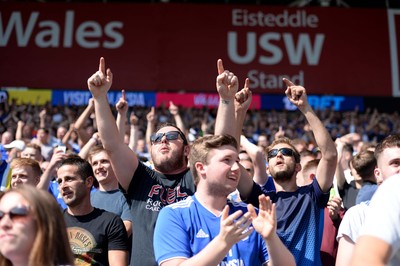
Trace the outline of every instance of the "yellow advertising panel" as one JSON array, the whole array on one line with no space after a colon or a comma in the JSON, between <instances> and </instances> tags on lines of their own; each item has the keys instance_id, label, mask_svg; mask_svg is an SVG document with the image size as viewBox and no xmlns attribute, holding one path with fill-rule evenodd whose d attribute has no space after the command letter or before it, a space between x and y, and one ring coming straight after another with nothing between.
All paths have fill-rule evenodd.
<instances>
[{"instance_id":1,"label":"yellow advertising panel","mask_svg":"<svg viewBox=\"0 0 400 266\"><path fill-rule=\"evenodd\" d=\"M52 92L51 90L45 89L39 89L17 88L7 88L6 90L8 91L9 97L9 101L10 103L12 99L15 99L18 105L23 104L43 105L48 102L51 102Z\"/></svg>"}]
</instances>

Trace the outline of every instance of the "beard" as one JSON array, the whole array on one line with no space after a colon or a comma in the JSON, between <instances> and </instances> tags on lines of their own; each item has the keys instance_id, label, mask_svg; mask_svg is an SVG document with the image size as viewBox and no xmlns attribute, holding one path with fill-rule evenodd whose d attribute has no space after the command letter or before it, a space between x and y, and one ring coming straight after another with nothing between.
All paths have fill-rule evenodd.
<instances>
[{"instance_id":1,"label":"beard","mask_svg":"<svg viewBox=\"0 0 400 266\"><path fill-rule=\"evenodd\" d=\"M294 167L288 167L287 169L278 171L276 173L275 171L271 171L271 176L272 176L274 180L284 182L291 180L295 173L295 171Z\"/></svg>"},{"instance_id":2,"label":"beard","mask_svg":"<svg viewBox=\"0 0 400 266\"><path fill-rule=\"evenodd\" d=\"M168 174L169 173L181 168L186 165L187 165L186 160L184 154L184 147L181 148L181 149L174 151L173 150L167 159L163 154L161 159L159 154L155 154L155 156L152 152L153 164L154 166L159 172Z\"/></svg>"}]
</instances>

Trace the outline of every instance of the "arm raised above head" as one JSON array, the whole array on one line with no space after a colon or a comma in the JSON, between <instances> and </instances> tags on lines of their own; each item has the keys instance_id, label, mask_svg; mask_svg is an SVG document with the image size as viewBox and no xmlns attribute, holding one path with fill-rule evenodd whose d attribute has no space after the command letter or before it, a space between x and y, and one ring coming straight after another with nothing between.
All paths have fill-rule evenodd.
<instances>
[{"instance_id":1,"label":"arm raised above head","mask_svg":"<svg viewBox=\"0 0 400 266\"><path fill-rule=\"evenodd\" d=\"M333 184L333 180L336 168L337 158L337 152L335 144L326 128L310 106L308 102L306 91L304 87L296 85L289 80L285 78L283 79L287 86L285 93L291 103L297 106L298 108L303 114L307 120L313 132L317 144L320 149L322 156L316 172L316 179L323 192L328 192Z\"/></svg>"},{"instance_id":2,"label":"arm raised above head","mask_svg":"<svg viewBox=\"0 0 400 266\"><path fill-rule=\"evenodd\" d=\"M88 87L93 96L95 104L95 111L98 129L104 148L109 151L111 158L113 169L119 182L124 189L127 190L138 165L138 159L135 154L123 141L120 137L118 129L107 98L107 93L112 85L113 75L110 69L106 71L104 58L100 58L99 70L92 75L87 81Z\"/></svg>"}]
</instances>

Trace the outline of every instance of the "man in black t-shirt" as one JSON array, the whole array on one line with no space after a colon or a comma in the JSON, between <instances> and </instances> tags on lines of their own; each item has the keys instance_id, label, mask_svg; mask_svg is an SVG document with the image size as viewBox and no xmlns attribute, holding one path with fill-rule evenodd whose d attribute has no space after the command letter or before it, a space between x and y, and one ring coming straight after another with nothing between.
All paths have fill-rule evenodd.
<instances>
[{"instance_id":1,"label":"man in black t-shirt","mask_svg":"<svg viewBox=\"0 0 400 266\"><path fill-rule=\"evenodd\" d=\"M127 265L128 259L128 236L121 218L115 214L92 206L90 200L90 193L93 183L94 177L91 165L85 160L72 154L69 158L63 159L57 173L57 180L60 192L64 201L68 207L64 212L64 218L66 222L70 244L75 257L75 261L77 265L119 265L123 266Z\"/></svg>"},{"instance_id":2,"label":"man in black t-shirt","mask_svg":"<svg viewBox=\"0 0 400 266\"><path fill-rule=\"evenodd\" d=\"M165 206L184 199L188 196L194 194L195 186L191 173L187 166L187 158L190 148L184 133L175 125L167 124L158 129L151 139L150 154L155 169L151 169L140 162L137 156L124 142L119 136L117 127L107 99L107 93L112 83L112 74L110 69L105 70L105 59L101 57L98 71L88 79L88 86L94 98L96 119L99 132L104 148L109 151L111 162L115 173L121 187L126 193L127 200L130 206L134 222L133 231L133 238L131 258L131 265L146 266L156 265L153 248L153 237L155 224L160 210Z\"/></svg>"}]
</instances>

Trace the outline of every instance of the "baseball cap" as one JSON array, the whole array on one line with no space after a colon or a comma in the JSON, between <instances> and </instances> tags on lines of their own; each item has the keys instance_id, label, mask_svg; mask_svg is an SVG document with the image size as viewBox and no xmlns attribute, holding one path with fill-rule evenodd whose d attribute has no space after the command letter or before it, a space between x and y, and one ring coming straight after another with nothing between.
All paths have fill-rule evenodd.
<instances>
[{"instance_id":1,"label":"baseball cap","mask_svg":"<svg viewBox=\"0 0 400 266\"><path fill-rule=\"evenodd\" d=\"M5 145L4 146L5 149L10 149L15 148L21 151L24 150L25 146L25 142L21 140L15 140L10 143Z\"/></svg>"}]
</instances>

